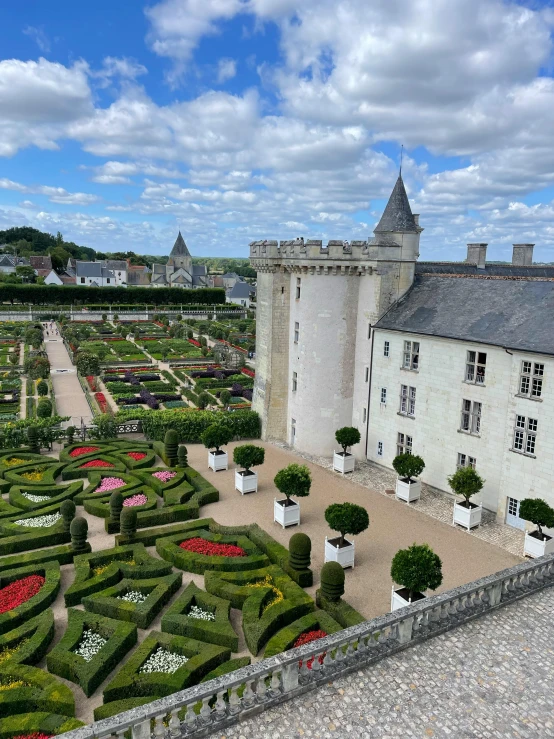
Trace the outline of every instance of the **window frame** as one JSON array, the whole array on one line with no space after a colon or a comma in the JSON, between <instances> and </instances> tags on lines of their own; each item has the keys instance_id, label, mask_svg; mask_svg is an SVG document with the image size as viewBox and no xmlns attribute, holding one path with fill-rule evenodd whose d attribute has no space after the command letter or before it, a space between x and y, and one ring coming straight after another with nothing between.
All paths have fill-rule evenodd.
<instances>
[{"instance_id":1,"label":"window frame","mask_svg":"<svg viewBox=\"0 0 554 739\"><path fill-rule=\"evenodd\" d=\"M538 431L538 419L516 414L512 439L512 451L531 457L536 457L536 447Z\"/></svg>"},{"instance_id":2,"label":"window frame","mask_svg":"<svg viewBox=\"0 0 554 739\"><path fill-rule=\"evenodd\" d=\"M399 414L405 416L412 418L416 418L415 417L416 388L412 386L401 384L400 393L400 405Z\"/></svg>"},{"instance_id":3,"label":"window frame","mask_svg":"<svg viewBox=\"0 0 554 739\"><path fill-rule=\"evenodd\" d=\"M386 405L387 401L387 388L381 388L380 402L382 405Z\"/></svg>"},{"instance_id":4,"label":"window frame","mask_svg":"<svg viewBox=\"0 0 554 739\"><path fill-rule=\"evenodd\" d=\"M481 433L482 415L482 402L464 398L462 401L462 406L459 431L463 433L467 433L478 437ZM467 428L465 422L467 418Z\"/></svg>"},{"instance_id":5,"label":"window frame","mask_svg":"<svg viewBox=\"0 0 554 739\"><path fill-rule=\"evenodd\" d=\"M384 341L383 352L383 356L386 357L390 357L390 341L386 340Z\"/></svg>"},{"instance_id":6,"label":"window frame","mask_svg":"<svg viewBox=\"0 0 554 739\"><path fill-rule=\"evenodd\" d=\"M397 455L406 453L411 454L413 453L413 438L411 435L401 432L397 432Z\"/></svg>"},{"instance_id":7,"label":"window frame","mask_svg":"<svg viewBox=\"0 0 554 739\"><path fill-rule=\"evenodd\" d=\"M419 371L420 343L419 341L408 340L404 340L403 350L402 369L415 372Z\"/></svg>"},{"instance_id":8,"label":"window frame","mask_svg":"<svg viewBox=\"0 0 554 739\"><path fill-rule=\"evenodd\" d=\"M471 456L464 453L457 453L457 463L456 468L459 469L469 467L475 470L476 468L476 458Z\"/></svg>"},{"instance_id":9,"label":"window frame","mask_svg":"<svg viewBox=\"0 0 554 739\"><path fill-rule=\"evenodd\" d=\"M518 395L533 400L538 401L542 400L544 377L544 370L545 366L544 362L535 362L528 360L522 360L519 376ZM524 388L524 383L527 386Z\"/></svg>"},{"instance_id":10,"label":"window frame","mask_svg":"<svg viewBox=\"0 0 554 739\"><path fill-rule=\"evenodd\" d=\"M377 444L377 456L379 457L383 457L384 453L384 446L382 441L378 441Z\"/></svg>"},{"instance_id":11,"label":"window frame","mask_svg":"<svg viewBox=\"0 0 554 739\"><path fill-rule=\"evenodd\" d=\"M298 382L298 373L294 371L293 370L292 377L292 392L297 392Z\"/></svg>"},{"instance_id":12,"label":"window frame","mask_svg":"<svg viewBox=\"0 0 554 739\"><path fill-rule=\"evenodd\" d=\"M294 325L294 343L297 344L299 343L299 323L297 320Z\"/></svg>"},{"instance_id":13,"label":"window frame","mask_svg":"<svg viewBox=\"0 0 554 739\"><path fill-rule=\"evenodd\" d=\"M467 350L466 355L465 382L479 386L484 386L486 377L486 369L487 353L476 350Z\"/></svg>"},{"instance_id":14,"label":"window frame","mask_svg":"<svg viewBox=\"0 0 554 739\"><path fill-rule=\"evenodd\" d=\"M301 296L301 278L297 276L296 281L296 300L299 300Z\"/></svg>"}]
</instances>

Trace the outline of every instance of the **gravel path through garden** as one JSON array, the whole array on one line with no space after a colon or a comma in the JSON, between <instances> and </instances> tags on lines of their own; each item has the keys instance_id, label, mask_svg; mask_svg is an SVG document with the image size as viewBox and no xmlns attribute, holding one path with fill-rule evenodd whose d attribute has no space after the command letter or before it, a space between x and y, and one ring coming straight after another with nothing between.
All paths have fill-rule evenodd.
<instances>
[{"instance_id":1,"label":"gravel path through garden","mask_svg":"<svg viewBox=\"0 0 554 739\"><path fill-rule=\"evenodd\" d=\"M74 425L80 425L80 419L83 418L87 424L93 419L87 400L69 356L69 355L60 336L45 340L45 347L51 367L51 377L55 394L57 411L60 416L68 416L72 417ZM55 371L62 369L69 370L61 374Z\"/></svg>"}]
</instances>

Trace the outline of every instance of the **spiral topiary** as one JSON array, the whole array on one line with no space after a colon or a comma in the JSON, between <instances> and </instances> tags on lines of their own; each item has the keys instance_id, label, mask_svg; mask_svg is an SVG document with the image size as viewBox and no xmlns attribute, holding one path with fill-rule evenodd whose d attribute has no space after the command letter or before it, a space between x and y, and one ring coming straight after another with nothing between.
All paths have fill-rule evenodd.
<instances>
[{"instance_id":1,"label":"spiral topiary","mask_svg":"<svg viewBox=\"0 0 554 739\"><path fill-rule=\"evenodd\" d=\"M310 567L311 559L311 541L309 536L304 533L295 533L291 538L289 542L289 563L292 568L297 571L308 569Z\"/></svg>"},{"instance_id":2,"label":"spiral topiary","mask_svg":"<svg viewBox=\"0 0 554 739\"><path fill-rule=\"evenodd\" d=\"M137 512L131 507L127 507L122 510L120 517L120 531L123 536L131 539L137 531Z\"/></svg>"},{"instance_id":3,"label":"spiral topiary","mask_svg":"<svg viewBox=\"0 0 554 739\"><path fill-rule=\"evenodd\" d=\"M178 456L177 454L178 465L181 467L188 467L188 451L186 446L180 445L178 448Z\"/></svg>"},{"instance_id":4,"label":"spiral topiary","mask_svg":"<svg viewBox=\"0 0 554 739\"><path fill-rule=\"evenodd\" d=\"M110 514L109 520L113 523L118 524L120 520L120 516L123 508L123 497L121 493L117 490L111 493L109 500Z\"/></svg>"},{"instance_id":5,"label":"spiral topiary","mask_svg":"<svg viewBox=\"0 0 554 739\"><path fill-rule=\"evenodd\" d=\"M321 592L324 597L331 601L338 601L344 593L345 574L341 565L337 562L332 561L324 564L321 570Z\"/></svg>"},{"instance_id":6,"label":"spiral topiary","mask_svg":"<svg viewBox=\"0 0 554 739\"><path fill-rule=\"evenodd\" d=\"M88 523L86 519L82 517L75 517L71 523L70 528L72 550L76 553L82 553L88 550L87 545Z\"/></svg>"},{"instance_id":7,"label":"spiral topiary","mask_svg":"<svg viewBox=\"0 0 554 739\"><path fill-rule=\"evenodd\" d=\"M69 445L73 444L76 431L76 430L75 426L70 426L66 429L67 441L68 445Z\"/></svg>"},{"instance_id":8,"label":"spiral topiary","mask_svg":"<svg viewBox=\"0 0 554 739\"><path fill-rule=\"evenodd\" d=\"M40 448L39 441L38 430L36 426L29 426L27 430L27 437L30 450L31 453L40 454Z\"/></svg>"},{"instance_id":9,"label":"spiral topiary","mask_svg":"<svg viewBox=\"0 0 554 739\"><path fill-rule=\"evenodd\" d=\"M166 461L169 466L175 466L177 462L179 441L178 433L174 429L170 429L165 433L164 442Z\"/></svg>"},{"instance_id":10,"label":"spiral topiary","mask_svg":"<svg viewBox=\"0 0 554 739\"><path fill-rule=\"evenodd\" d=\"M70 532L71 523L75 516L76 510L75 504L72 500L66 499L68 500L63 501L60 507L60 512L62 516L63 520L64 532Z\"/></svg>"}]
</instances>

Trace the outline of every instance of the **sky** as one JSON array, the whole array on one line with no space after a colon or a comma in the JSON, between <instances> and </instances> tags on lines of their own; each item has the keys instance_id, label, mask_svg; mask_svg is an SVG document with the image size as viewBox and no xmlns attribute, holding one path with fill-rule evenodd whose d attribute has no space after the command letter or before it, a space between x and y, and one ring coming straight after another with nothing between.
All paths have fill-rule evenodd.
<instances>
[{"instance_id":1,"label":"sky","mask_svg":"<svg viewBox=\"0 0 554 739\"><path fill-rule=\"evenodd\" d=\"M422 259L463 260L468 242L489 243L489 259L510 260L512 243L535 243L535 260L554 261L554 7L552 2L483 0L166 0L85 3L66 0L4 2L0 30L0 229L27 224L101 251L131 250L152 254L168 254L180 228L193 256L248 256L249 241L267 238L369 239L398 175L401 150L404 146L402 173L414 212L420 213Z\"/></svg>"}]
</instances>

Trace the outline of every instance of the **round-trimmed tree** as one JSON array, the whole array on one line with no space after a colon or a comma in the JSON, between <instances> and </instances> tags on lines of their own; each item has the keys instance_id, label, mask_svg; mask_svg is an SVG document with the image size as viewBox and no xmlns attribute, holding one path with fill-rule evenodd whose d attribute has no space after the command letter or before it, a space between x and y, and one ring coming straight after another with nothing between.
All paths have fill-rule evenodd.
<instances>
[{"instance_id":1,"label":"round-trimmed tree","mask_svg":"<svg viewBox=\"0 0 554 739\"><path fill-rule=\"evenodd\" d=\"M369 527L369 518L366 510L361 506L346 502L339 504L331 504L325 511L325 519L331 529L340 533L340 540L339 547L344 547L345 535L356 535L361 533Z\"/></svg>"},{"instance_id":2,"label":"round-trimmed tree","mask_svg":"<svg viewBox=\"0 0 554 739\"><path fill-rule=\"evenodd\" d=\"M230 427L229 427L224 424L212 424L206 428L201 437L201 440L203 444L208 450L213 449L219 454L221 447L229 443L233 436L233 432Z\"/></svg>"},{"instance_id":3,"label":"round-trimmed tree","mask_svg":"<svg viewBox=\"0 0 554 739\"><path fill-rule=\"evenodd\" d=\"M188 451L186 445L181 445L178 447L177 462L180 467L188 467Z\"/></svg>"},{"instance_id":4,"label":"round-trimmed tree","mask_svg":"<svg viewBox=\"0 0 554 739\"><path fill-rule=\"evenodd\" d=\"M360 442L361 436L357 428L353 427L342 427L336 431L335 438L338 444L342 447L345 456L348 448Z\"/></svg>"},{"instance_id":5,"label":"round-trimmed tree","mask_svg":"<svg viewBox=\"0 0 554 739\"><path fill-rule=\"evenodd\" d=\"M466 507L469 507L469 502L471 497L479 492L483 488L484 481L478 473L471 467L460 467L455 473L448 478L448 482L451 488L456 495L464 496Z\"/></svg>"},{"instance_id":6,"label":"round-trimmed tree","mask_svg":"<svg viewBox=\"0 0 554 739\"><path fill-rule=\"evenodd\" d=\"M65 532L70 532L70 528L72 520L75 516L76 510L75 504L73 500L68 499L63 501L60 507L60 512L62 516L63 520L63 526Z\"/></svg>"},{"instance_id":7,"label":"round-trimmed tree","mask_svg":"<svg viewBox=\"0 0 554 739\"><path fill-rule=\"evenodd\" d=\"M412 477L418 477L426 466L423 460L420 456L405 453L396 456L392 463L395 470L400 478L406 478L409 482L413 482Z\"/></svg>"},{"instance_id":8,"label":"round-trimmed tree","mask_svg":"<svg viewBox=\"0 0 554 739\"><path fill-rule=\"evenodd\" d=\"M166 433L164 439L164 450L168 465L172 467L176 465L177 461L178 453L179 437L177 431L173 429L169 429Z\"/></svg>"},{"instance_id":9,"label":"round-trimmed tree","mask_svg":"<svg viewBox=\"0 0 554 739\"><path fill-rule=\"evenodd\" d=\"M137 511L130 507L124 507L120 516L120 531L123 536L128 538L132 538L136 532L137 528Z\"/></svg>"},{"instance_id":10,"label":"round-trimmed tree","mask_svg":"<svg viewBox=\"0 0 554 739\"><path fill-rule=\"evenodd\" d=\"M69 445L73 444L74 440L74 437L77 430L75 426L69 426L66 430L67 443Z\"/></svg>"},{"instance_id":11,"label":"round-trimmed tree","mask_svg":"<svg viewBox=\"0 0 554 739\"><path fill-rule=\"evenodd\" d=\"M286 496L287 500L291 497L307 497L309 494L312 480L309 468L305 465L300 465L296 463L292 463L278 472L274 479L274 483L278 490Z\"/></svg>"},{"instance_id":12,"label":"round-trimmed tree","mask_svg":"<svg viewBox=\"0 0 554 739\"><path fill-rule=\"evenodd\" d=\"M75 517L71 523L70 527L71 543L72 548L75 553L82 553L88 551L87 541L88 527L88 523L86 519L82 517Z\"/></svg>"},{"instance_id":13,"label":"round-trimmed tree","mask_svg":"<svg viewBox=\"0 0 554 739\"><path fill-rule=\"evenodd\" d=\"M197 397L197 404L198 408L203 409L210 405L213 399L211 395L208 392L204 391L199 393Z\"/></svg>"},{"instance_id":14,"label":"round-trimmed tree","mask_svg":"<svg viewBox=\"0 0 554 739\"><path fill-rule=\"evenodd\" d=\"M37 384L37 392L40 397L44 397L48 395L48 383L43 379L41 379Z\"/></svg>"},{"instance_id":15,"label":"round-trimmed tree","mask_svg":"<svg viewBox=\"0 0 554 739\"><path fill-rule=\"evenodd\" d=\"M327 600L334 601L338 601L344 595L345 573L343 567L337 562L331 561L325 563L321 570L321 593Z\"/></svg>"},{"instance_id":16,"label":"round-trimmed tree","mask_svg":"<svg viewBox=\"0 0 554 739\"><path fill-rule=\"evenodd\" d=\"M241 467L243 467L246 472L250 472L251 468L263 464L265 459L265 448L251 444L235 447L233 454L233 459L235 463Z\"/></svg>"},{"instance_id":17,"label":"round-trimmed tree","mask_svg":"<svg viewBox=\"0 0 554 739\"><path fill-rule=\"evenodd\" d=\"M289 563L292 568L297 571L308 569L311 563L311 542L310 538L307 534L299 532L292 535L289 541Z\"/></svg>"},{"instance_id":18,"label":"round-trimmed tree","mask_svg":"<svg viewBox=\"0 0 554 739\"><path fill-rule=\"evenodd\" d=\"M406 549L399 550L394 557L391 566L391 576L394 582L409 590L409 599L412 600L415 593L422 593L427 590L436 590L441 584L443 579L442 570L442 562L438 555L426 544L419 545L414 544Z\"/></svg>"},{"instance_id":19,"label":"round-trimmed tree","mask_svg":"<svg viewBox=\"0 0 554 739\"><path fill-rule=\"evenodd\" d=\"M110 521L115 524L119 523L121 512L123 509L123 496L119 491L115 490L115 491L111 493L109 500L110 516Z\"/></svg>"},{"instance_id":20,"label":"round-trimmed tree","mask_svg":"<svg viewBox=\"0 0 554 739\"><path fill-rule=\"evenodd\" d=\"M52 414L52 403L48 398L43 398L38 402L36 411L37 417L41 419L46 418L50 418Z\"/></svg>"},{"instance_id":21,"label":"round-trimmed tree","mask_svg":"<svg viewBox=\"0 0 554 739\"><path fill-rule=\"evenodd\" d=\"M537 525L537 530L540 540L546 539L546 536L542 530L543 526L547 528L554 528L554 509L542 499L535 499L527 498L520 501L519 516L523 519Z\"/></svg>"},{"instance_id":22,"label":"round-trimmed tree","mask_svg":"<svg viewBox=\"0 0 554 739\"><path fill-rule=\"evenodd\" d=\"M221 403L225 406L227 406L229 402L231 397L231 392L227 389L225 389L221 391L220 395L220 399Z\"/></svg>"}]
</instances>

